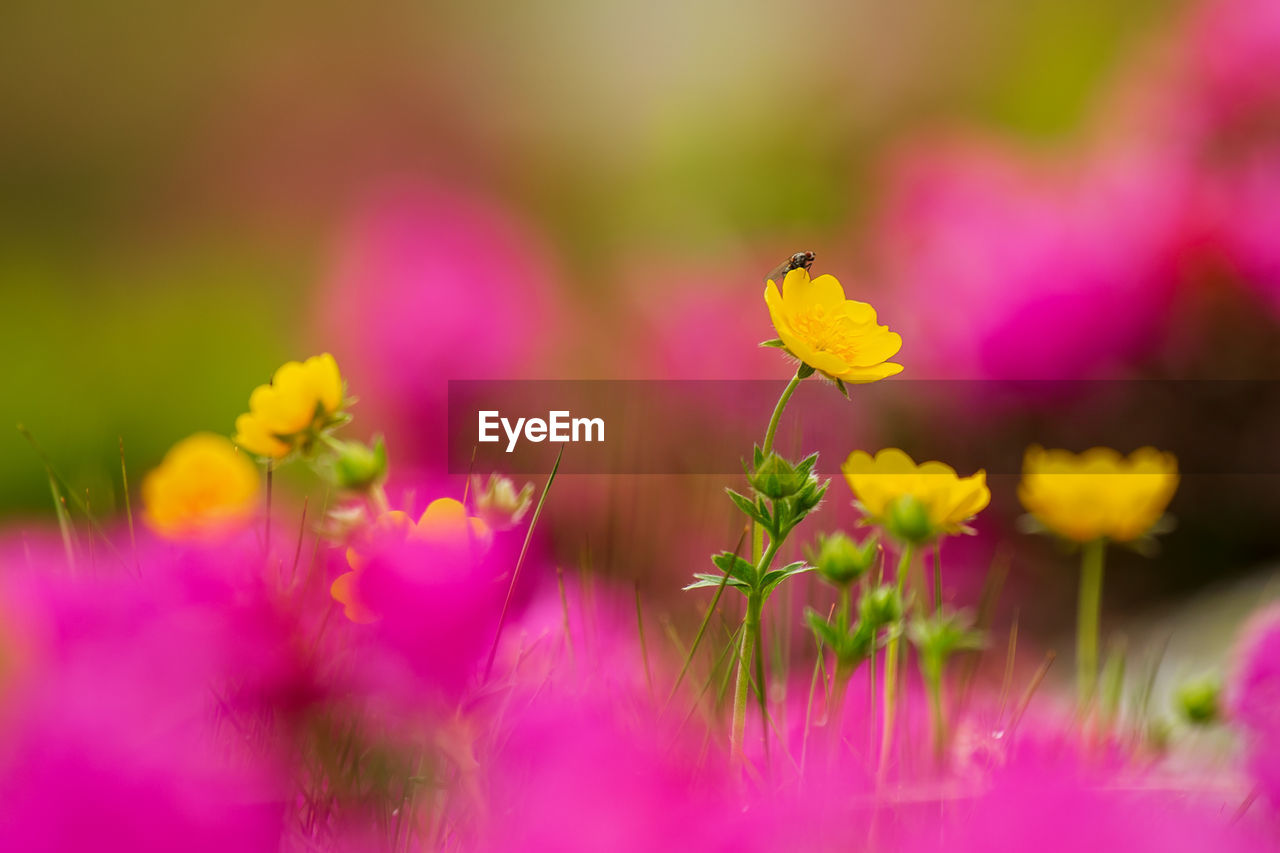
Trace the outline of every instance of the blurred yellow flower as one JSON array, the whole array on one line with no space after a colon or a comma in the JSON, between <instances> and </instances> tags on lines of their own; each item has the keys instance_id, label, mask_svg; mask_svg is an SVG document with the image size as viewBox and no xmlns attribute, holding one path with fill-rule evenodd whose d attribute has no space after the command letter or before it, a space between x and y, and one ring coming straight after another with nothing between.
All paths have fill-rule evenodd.
<instances>
[{"instance_id":1,"label":"blurred yellow flower","mask_svg":"<svg viewBox=\"0 0 1280 853\"><path fill-rule=\"evenodd\" d=\"M227 438L209 433L198 433L180 441L170 449L158 467L147 474L142 484L145 518L150 527L167 538L205 538L219 535L244 524L253 515L259 484L258 469Z\"/></svg>"},{"instance_id":2,"label":"blurred yellow flower","mask_svg":"<svg viewBox=\"0 0 1280 853\"><path fill-rule=\"evenodd\" d=\"M873 382L901 372L903 366L887 361L901 349L901 336L877 324L875 310L866 303L845 299L843 288L834 276L823 275L811 280L807 269L799 268L786 273L781 292L773 281L766 283L765 298L773 324L785 348L802 362L834 379L849 383Z\"/></svg>"},{"instance_id":3,"label":"blurred yellow flower","mask_svg":"<svg viewBox=\"0 0 1280 853\"><path fill-rule=\"evenodd\" d=\"M335 579L330 589L333 599L344 606L344 615L353 622L366 623L376 621L378 616L359 601L356 589L359 573L367 566L362 547L413 542L428 544L443 562L483 556L492 545L492 531L482 519L468 516L465 506L453 498L441 498L430 503L416 523L403 511L389 511L379 516L365 538L365 545L348 548L347 558L352 570Z\"/></svg>"},{"instance_id":4,"label":"blurred yellow flower","mask_svg":"<svg viewBox=\"0 0 1280 853\"><path fill-rule=\"evenodd\" d=\"M892 448L879 451L874 457L863 451L853 451L844 463L842 470L853 493L872 523L880 525L897 538L918 542L926 541L940 534L953 534L962 531L964 523L988 505L990 496L983 469L968 477L959 477L953 468L940 462L928 461L917 465L903 450Z\"/></svg>"},{"instance_id":5,"label":"blurred yellow flower","mask_svg":"<svg viewBox=\"0 0 1280 853\"><path fill-rule=\"evenodd\" d=\"M1178 486L1177 460L1174 456L1149 447L1140 448L1126 458L1113 449L1097 447L1078 455L1062 450L1047 450L1033 445L1025 454L1022 479L1018 492L1022 505L1051 531L1065 538L1084 543L1106 538L1116 542L1130 542L1146 534L1163 515Z\"/></svg>"},{"instance_id":6,"label":"blurred yellow flower","mask_svg":"<svg viewBox=\"0 0 1280 853\"><path fill-rule=\"evenodd\" d=\"M302 362L290 361L276 371L270 384L258 386L250 395L248 412L237 417L235 442L245 450L263 457L281 459L295 449L308 450L318 433L339 413L343 399L343 385L338 367L332 355L325 353Z\"/></svg>"}]
</instances>

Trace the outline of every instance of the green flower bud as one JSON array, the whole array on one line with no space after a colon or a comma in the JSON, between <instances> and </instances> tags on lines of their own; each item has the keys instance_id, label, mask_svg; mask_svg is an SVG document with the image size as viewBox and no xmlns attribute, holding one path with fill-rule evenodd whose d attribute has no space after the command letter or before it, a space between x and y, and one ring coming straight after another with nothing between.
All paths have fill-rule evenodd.
<instances>
[{"instance_id":1,"label":"green flower bud","mask_svg":"<svg viewBox=\"0 0 1280 853\"><path fill-rule=\"evenodd\" d=\"M1176 696L1177 709L1181 717L1189 724L1195 726L1206 726L1217 722L1220 712L1220 701L1221 687L1218 681L1210 676L1187 682L1179 687Z\"/></svg>"},{"instance_id":2,"label":"green flower bud","mask_svg":"<svg viewBox=\"0 0 1280 853\"><path fill-rule=\"evenodd\" d=\"M860 619L864 623L876 629L899 622L903 614L903 601L901 595L893 585L885 585L873 589L864 594L859 602Z\"/></svg>"},{"instance_id":3,"label":"green flower bud","mask_svg":"<svg viewBox=\"0 0 1280 853\"><path fill-rule=\"evenodd\" d=\"M810 472L794 466L776 453L772 453L760 462L750 477L751 486L761 494L773 500L781 500L796 494L810 481Z\"/></svg>"},{"instance_id":4,"label":"green flower bud","mask_svg":"<svg viewBox=\"0 0 1280 853\"><path fill-rule=\"evenodd\" d=\"M878 539L873 535L860 545L842 532L837 532L821 538L816 554L811 557L811 561L823 577L837 585L846 585L855 581L868 571L875 561L877 555Z\"/></svg>"},{"instance_id":5,"label":"green flower bud","mask_svg":"<svg viewBox=\"0 0 1280 853\"><path fill-rule=\"evenodd\" d=\"M956 652L980 649L984 644L984 634L973 627L973 617L967 610L955 611L945 610L941 613L914 618L907 630L908 637L919 651L921 670L932 676L940 674L948 659Z\"/></svg>"},{"instance_id":6,"label":"green flower bud","mask_svg":"<svg viewBox=\"0 0 1280 853\"><path fill-rule=\"evenodd\" d=\"M894 500L889 506L884 526L889 535L898 541L919 545L930 541L937 536L939 531L931 519L928 507L914 495L906 494Z\"/></svg>"},{"instance_id":7,"label":"green flower bud","mask_svg":"<svg viewBox=\"0 0 1280 853\"><path fill-rule=\"evenodd\" d=\"M517 492L513 483L509 478L496 474L491 474L486 485L482 485L481 479L478 475L472 477L471 485L477 516L493 530L498 531L508 529L517 525L532 505L534 488L533 483L527 483Z\"/></svg>"},{"instance_id":8,"label":"green flower bud","mask_svg":"<svg viewBox=\"0 0 1280 853\"><path fill-rule=\"evenodd\" d=\"M364 492L382 484L386 480L388 463L385 442L380 436L372 448L360 442L352 441L334 441L331 445L336 454L332 468L335 483L342 489L360 492Z\"/></svg>"}]
</instances>

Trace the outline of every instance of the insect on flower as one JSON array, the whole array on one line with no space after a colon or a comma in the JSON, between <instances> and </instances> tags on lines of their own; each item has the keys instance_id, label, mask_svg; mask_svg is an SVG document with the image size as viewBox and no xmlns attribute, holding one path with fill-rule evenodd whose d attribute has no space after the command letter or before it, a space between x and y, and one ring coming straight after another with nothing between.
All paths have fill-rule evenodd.
<instances>
[{"instance_id":1,"label":"insect on flower","mask_svg":"<svg viewBox=\"0 0 1280 853\"><path fill-rule=\"evenodd\" d=\"M790 271L803 268L808 271L816 260L815 252L810 251L796 253L769 272L765 277L765 282L778 280Z\"/></svg>"}]
</instances>

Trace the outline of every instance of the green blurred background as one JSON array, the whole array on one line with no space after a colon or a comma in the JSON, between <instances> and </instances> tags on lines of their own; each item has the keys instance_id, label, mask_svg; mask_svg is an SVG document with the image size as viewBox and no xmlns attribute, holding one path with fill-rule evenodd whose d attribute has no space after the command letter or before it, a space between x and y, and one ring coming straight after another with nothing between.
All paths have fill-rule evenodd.
<instances>
[{"instance_id":1,"label":"green blurred background","mask_svg":"<svg viewBox=\"0 0 1280 853\"><path fill-rule=\"evenodd\" d=\"M503 199L548 236L575 299L607 305L614 258L656 252L678 256L763 234L847 235L876 191L873 166L895 142L942 124L974 125L1047 147L1069 140L1117 66L1177 16L1180 4L1155 0L1034 0L859 2L707 2L350 3L144 2L53 4L16 0L0 11L0 355L6 386L0 409L0 512L48 514L49 490L38 459L13 427L25 422L77 489L88 488L100 508L118 497L117 439L123 436L131 473L151 467L173 440L199 428L228 432L250 389L283 360L313 345L311 291L331 263L333 233L349 204L369 183L390 176L448 177Z\"/></svg>"}]
</instances>

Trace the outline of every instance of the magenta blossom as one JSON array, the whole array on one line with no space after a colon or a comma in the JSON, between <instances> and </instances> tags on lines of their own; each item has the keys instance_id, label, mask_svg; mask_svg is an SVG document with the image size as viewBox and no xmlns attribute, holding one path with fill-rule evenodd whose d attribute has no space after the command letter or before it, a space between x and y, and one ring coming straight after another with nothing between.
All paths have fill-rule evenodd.
<instances>
[{"instance_id":1,"label":"magenta blossom","mask_svg":"<svg viewBox=\"0 0 1280 853\"><path fill-rule=\"evenodd\" d=\"M1220 123L1248 123L1261 112L1280 110L1280 6L1270 0L1208 0L1195 9L1190 19L1189 58L1196 89L1197 102Z\"/></svg>"},{"instance_id":2,"label":"magenta blossom","mask_svg":"<svg viewBox=\"0 0 1280 853\"><path fill-rule=\"evenodd\" d=\"M1247 746L1246 752L1250 771L1273 804L1280 808L1280 607L1272 606L1254 616L1242 633L1229 690L1228 701L1232 718L1244 730Z\"/></svg>"},{"instance_id":3,"label":"magenta blossom","mask_svg":"<svg viewBox=\"0 0 1280 853\"><path fill-rule=\"evenodd\" d=\"M154 581L124 576L93 579L46 573L17 573L7 576L0 592L1 610L23 614L20 620L8 620L0 646L11 662L0 686L0 838L21 850L277 850L285 800L279 754L259 738L245 735L261 725L245 700L249 690L259 699L282 670L277 658L281 637L269 618L254 606L238 607L221 582L184 565L155 562L147 567L159 573Z\"/></svg>"},{"instance_id":4,"label":"magenta blossom","mask_svg":"<svg viewBox=\"0 0 1280 853\"><path fill-rule=\"evenodd\" d=\"M1178 165L1122 148L1102 150L1075 167L1034 164L1022 155L981 144L951 144L918 149L890 171L888 198L880 229L885 270L899 303L894 315L911 347L902 358L917 378L1102 378L1124 374L1156 335L1170 302L1169 273L1180 240L1187 179Z\"/></svg>"},{"instance_id":5,"label":"magenta blossom","mask_svg":"<svg viewBox=\"0 0 1280 853\"><path fill-rule=\"evenodd\" d=\"M484 199L464 192L404 185L385 188L355 213L338 243L337 260L320 299L319 334L336 356L351 387L360 390L362 422L374 422L388 431L397 464L417 460L436 472L444 467L444 420L448 380L538 378L558 341L561 318L553 264L537 237L511 213Z\"/></svg>"}]
</instances>

